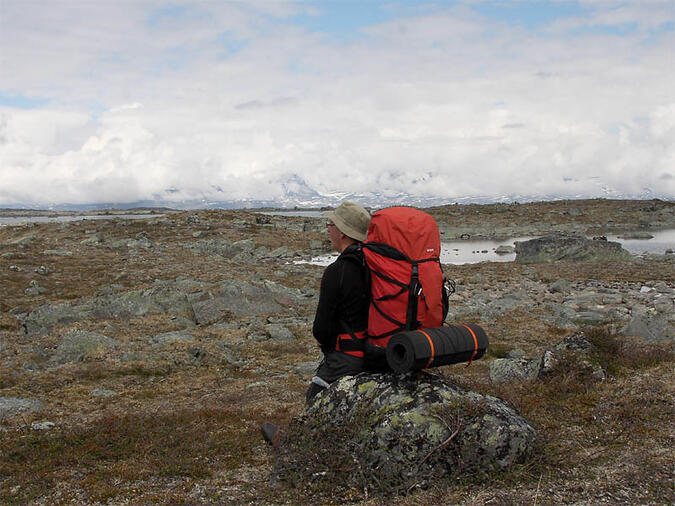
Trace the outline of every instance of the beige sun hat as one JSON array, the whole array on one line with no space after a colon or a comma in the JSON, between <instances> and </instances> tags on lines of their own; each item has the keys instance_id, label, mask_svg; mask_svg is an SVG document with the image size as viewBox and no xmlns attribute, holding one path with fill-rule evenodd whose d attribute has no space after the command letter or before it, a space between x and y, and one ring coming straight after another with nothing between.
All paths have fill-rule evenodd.
<instances>
[{"instance_id":1,"label":"beige sun hat","mask_svg":"<svg viewBox=\"0 0 675 506\"><path fill-rule=\"evenodd\" d=\"M360 241L365 241L371 216L369 212L361 206L352 202L346 201L332 211L327 211L322 214L331 221L344 234L353 239Z\"/></svg>"}]
</instances>

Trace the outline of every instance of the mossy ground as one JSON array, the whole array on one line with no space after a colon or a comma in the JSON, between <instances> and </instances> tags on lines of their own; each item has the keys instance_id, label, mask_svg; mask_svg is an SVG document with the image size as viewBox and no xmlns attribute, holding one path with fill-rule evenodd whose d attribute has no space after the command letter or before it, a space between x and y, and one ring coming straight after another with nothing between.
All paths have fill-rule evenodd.
<instances>
[{"instance_id":1,"label":"mossy ground","mask_svg":"<svg viewBox=\"0 0 675 506\"><path fill-rule=\"evenodd\" d=\"M285 426L303 407L307 378L295 372L295 364L320 356L307 326L295 328L299 338L291 344L246 341L244 332L198 327L192 331L207 357L198 365L187 359L186 344L176 343L151 359L120 363L119 357L89 356L84 362L50 370L46 365L67 328L56 328L41 337L23 335L9 310L28 311L41 304L75 300L102 292L133 290L151 286L155 279L191 278L214 283L230 277L270 279L290 287L317 286L322 267L306 266L301 271L287 270L272 260L255 266L191 252L182 245L195 240L193 233L233 241L248 237L270 248L287 245L292 249L308 249L310 240L325 240L322 235L258 226L249 212L199 211L200 225L186 224L187 213L169 215L170 223L115 220L0 228L1 253L11 253L0 257L0 397L40 398L46 410L0 421L0 504L78 503L83 504L334 504L347 502L365 504L511 504L596 503L671 504L675 501L673 486L674 376L672 344L647 344L617 336L600 327L589 334L597 349L594 359L607 368L608 378L598 383L571 366L538 383L490 384L487 373L488 362L516 347L535 357L572 332L546 324L522 308L505 314L485 326L494 348L489 355L468 367L457 365L436 370L465 386L509 400L536 428L540 439L533 459L507 473L459 475L452 484L411 489L392 498L327 480L290 487L271 480L274 454L260 436L260 422L267 420ZM654 260L601 264L565 264L533 266L530 275L546 283L559 278L581 282L592 280L643 282L656 279L675 284L675 271ZM140 350L145 336L181 328L167 316L153 315L129 320L77 322L74 327L100 332ZM466 279L480 273L488 284L523 277L523 267L505 262L444 267L450 277ZM159 246L152 250L116 250L79 244L95 228L110 242L145 232ZM531 219L559 218L554 202L533 206ZM243 364L232 364L217 353L220 343L236 349ZM23 292L32 278L47 290L39 296ZM34 237L25 247L5 245L11 241L29 235ZM45 250L72 250L73 256L44 255ZM91 395L96 388L118 392L106 398ZM52 429L31 428L32 422L53 421ZM298 315L311 318L313 307L297 308ZM34 272L41 264L50 270L45 277ZM34 370L24 367L29 361L39 366ZM466 217L481 212L472 208Z\"/></svg>"}]
</instances>

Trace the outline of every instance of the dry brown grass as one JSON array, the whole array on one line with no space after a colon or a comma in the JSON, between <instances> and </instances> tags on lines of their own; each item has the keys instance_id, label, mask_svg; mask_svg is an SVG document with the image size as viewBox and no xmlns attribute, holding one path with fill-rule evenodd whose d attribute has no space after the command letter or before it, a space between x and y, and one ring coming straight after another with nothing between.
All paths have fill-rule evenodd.
<instances>
[{"instance_id":1,"label":"dry brown grass","mask_svg":"<svg viewBox=\"0 0 675 506\"><path fill-rule=\"evenodd\" d=\"M200 225L188 225L184 219L193 212L170 215L171 224L108 220L67 225L47 224L28 228L0 227L0 245L26 235L35 235L34 242L25 247L0 246L0 271L0 396L37 398L45 402L45 410L0 421L0 504L78 503L139 504L334 504L346 501L367 504L467 504L640 503L667 504L673 502L673 347L640 343L614 336L600 329L590 332L597 351L594 359L608 368L608 380L597 383L572 367L541 382L495 386L486 379L488 362L518 346L532 357L558 342L569 330L550 327L525 310L511 311L484 325L495 345L488 356L467 368L461 364L438 370L470 388L502 396L516 406L536 427L541 440L534 460L507 473L462 478L455 483L389 498L367 495L358 488L306 490L272 483L273 454L258 432L264 419L285 425L303 408L307 378L295 373L294 365L319 356L308 325L293 328L299 338L291 344L247 341L244 330L191 329L196 343L179 344L156 350L150 357L123 363L119 351L50 370L48 362L65 331L77 327L112 336L134 351L145 351L147 336L182 328L165 314L115 321L87 321L56 329L41 337L23 335L9 309L29 310L45 302L73 301L111 290L124 291L151 286L155 279L191 278L214 284L230 277L270 279L289 286L317 288L322 267L310 266L283 274L275 260L260 265L236 264L215 256L193 254L181 246L201 230L209 237L232 241L251 236L258 245L307 248L310 240L324 236L256 226L254 214L243 211L199 211ZM675 280L659 261L615 264L564 264L534 266L536 278L545 282L557 279L622 281ZM445 267L447 276L464 279L479 273L491 284L522 278L523 266L501 263ZM144 232L158 245L154 250L118 250L80 245L90 229L99 230L108 243ZM539 203L523 209L523 219L558 219L560 205ZM191 363L186 349L194 344L206 352L201 363ZM23 292L32 278L47 290L42 296ZM231 348L241 363L228 363L219 348L224 344ZM44 256L46 249L72 250L73 256ZM32 429L32 422L54 421L54 429ZM466 220L481 219L480 208L468 207ZM617 212L613 205L594 201L606 215ZM295 315L311 317L313 307L294 308ZM96 388L117 392L109 397L91 395ZM51 271L44 277L33 271L42 264ZM37 372L23 368L27 361L38 365ZM501 220L500 210L487 219ZM627 203L631 209L650 203ZM505 215L504 221L522 218Z\"/></svg>"}]
</instances>

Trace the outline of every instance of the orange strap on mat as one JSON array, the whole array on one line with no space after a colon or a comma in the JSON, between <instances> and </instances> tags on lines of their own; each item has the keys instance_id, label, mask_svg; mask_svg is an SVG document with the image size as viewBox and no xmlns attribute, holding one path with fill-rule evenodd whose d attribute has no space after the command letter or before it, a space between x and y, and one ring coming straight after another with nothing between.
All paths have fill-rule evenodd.
<instances>
[{"instance_id":1,"label":"orange strap on mat","mask_svg":"<svg viewBox=\"0 0 675 506\"><path fill-rule=\"evenodd\" d=\"M472 355L467 364L467 368L469 366L478 353L478 341L476 336L474 332L471 328L466 325L461 325L463 326L467 329L468 329L472 336L474 340L474 344L475 346L473 355Z\"/></svg>"},{"instance_id":2,"label":"orange strap on mat","mask_svg":"<svg viewBox=\"0 0 675 506\"><path fill-rule=\"evenodd\" d=\"M427 333L420 329L418 329L418 332L422 333L428 340L430 347L431 353L430 358L428 362L425 366L424 368L428 368L433 363L434 359L435 351L433 342L429 335Z\"/></svg>"}]
</instances>

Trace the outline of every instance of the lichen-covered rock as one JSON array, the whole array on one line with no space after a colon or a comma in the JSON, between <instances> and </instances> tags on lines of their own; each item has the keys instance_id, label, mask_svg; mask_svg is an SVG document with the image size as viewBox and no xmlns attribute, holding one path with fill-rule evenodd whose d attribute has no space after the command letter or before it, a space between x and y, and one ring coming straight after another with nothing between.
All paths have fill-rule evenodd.
<instances>
[{"instance_id":1,"label":"lichen-covered rock","mask_svg":"<svg viewBox=\"0 0 675 506\"><path fill-rule=\"evenodd\" d=\"M187 330L182 330L178 331L173 331L157 334L152 336L148 340L153 347L159 347L171 345L175 343L182 343L193 342L195 339L193 335Z\"/></svg>"},{"instance_id":2,"label":"lichen-covered rock","mask_svg":"<svg viewBox=\"0 0 675 506\"><path fill-rule=\"evenodd\" d=\"M54 326L72 323L78 321L93 318L93 314L90 307L74 306L68 303L61 303L59 304L47 304L37 307L27 315L23 323L28 334L43 334L47 332Z\"/></svg>"},{"instance_id":3,"label":"lichen-covered rock","mask_svg":"<svg viewBox=\"0 0 675 506\"><path fill-rule=\"evenodd\" d=\"M295 340L295 336L292 331L283 325L279 324L269 324L265 326L271 340L275 341L284 342L290 342Z\"/></svg>"},{"instance_id":4,"label":"lichen-covered rock","mask_svg":"<svg viewBox=\"0 0 675 506\"><path fill-rule=\"evenodd\" d=\"M630 253L622 247L620 243L608 241L595 241L580 235L560 233L554 233L542 237L515 243L516 261L522 263L549 263L559 261L593 261L626 260L630 258Z\"/></svg>"},{"instance_id":5,"label":"lichen-covered rock","mask_svg":"<svg viewBox=\"0 0 675 506\"><path fill-rule=\"evenodd\" d=\"M42 294L46 292L46 289L40 286L36 280L32 280L29 282L29 286L23 291L28 295L38 295Z\"/></svg>"},{"instance_id":6,"label":"lichen-covered rock","mask_svg":"<svg viewBox=\"0 0 675 506\"><path fill-rule=\"evenodd\" d=\"M227 303L223 297L214 296L208 293L200 293L192 297L192 306L195 317L195 322L199 325L209 325L227 320L231 318L232 314Z\"/></svg>"},{"instance_id":7,"label":"lichen-covered rock","mask_svg":"<svg viewBox=\"0 0 675 506\"><path fill-rule=\"evenodd\" d=\"M536 360L523 358L499 358L490 363L489 370L489 374L490 380L496 383L501 383L513 381L531 381L537 378L541 363L541 360L537 359Z\"/></svg>"},{"instance_id":8,"label":"lichen-covered rock","mask_svg":"<svg viewBox=\"0 0 675 506\"><path fill-rule=\"evenodd\" d=\"M62 365L69 362L77 362L81 361L87 356L101 353L110 348L119 346L120 342L101 334L80 330L74 330L67 333L63 338L50 362L54 365Z\"/></svg>"},{"instance_id":9,"label":"lichen-covered rock","mask_svg":"<svg viewBox=\"0 0 675 506\"><path fill-rule=\"evenodd\" d=\"M423 486L478 470L506 469L527 459L532 450L536 435L532 426L502 399L464 390L443 377L424 373L419 375L362 374L343 378L316 396L311 406L290 424L286 437L278 449L277 474L281 480L300 483L320 477L350 486L385 492L403 491L414 485Z\"/></svg>"},{"instance_id":10,"label":"lichen-covered rock","mask_svg":"<svg viewBox=\"0 0 675 506\"><path fill-rule=\"evenodd\" d=\"M225 282L220 286L220 290L216 297L229 312L237 316L247 316L272 314L280 312L282 308L281 306L267 289L241 281L234 279Z\"/></svg>"},{"instance_id":11,"label":"lichen-covered rock","mask_svg":"<svg viewBox=\"0 0 675 506\"><path fill-rule=\"evenodd\" d=\"M146 289L105 295L90 299L82 304L72 305L68 303L54 304L47 304L36 308L27 315L23 323L28 334L44 334L57 325L62 325L84 320L95 319L127 318L162 313L194 319L193 309L186 295L176 288L159 286Z\"/></svg>"},{"instance_id":12,"label":"lichen-covered rock","mask_svg":"<svg viewBox=\"0 0 675 506\"><path fill-rule=\"evenodd\" d=\"M277 303L287 307L298 307L296 306L309 303L317 294L315 290L307 289L300 289L290 288L275 282L267 280L263 281L263 288L268 296L274 299Z\"/></svg>"},{"instance_id":13,"label":"lichen-covered rock","mask_svg":"<svg viewBox=\"0 0 675 506\"><path fill-rule=\"evenodd\" d=\"M564 279L559 279L549 284L549 291L552 293L561 293L565 294L569 293L572 289L572 283Z\"/></svg>"},{"instance_id":14,"label":"lichen-covered rock","mask_svg":"<svg viewBox=\"0 0 675 506\"><path fill-rule=\"evenodd\" d=\"M602 366L592 359L592 352L593 346L582 331L567 337L551 349L545 351L541 360L541 367L538 374L538 378L542 378L554 372L562 367L572 367L579 371L588 373L590 377L600 381L605 379L606 374Z\"/></svg>"},{"instance_id":15,"label":"lichen-covered rock","mask_svg":"<svg viewBox=\"0 0 675 506\"><path fill-rule=\"evenodd\" d=\"M147 314L168 314L193 318L192 307L185 294L175 288L159 286L141 290L136 290L118 294L113 294L93 299L87 304L92 310L95 317L100 318L124 318L138 316L143 316Z\"/></svg>"}]
</instances>

